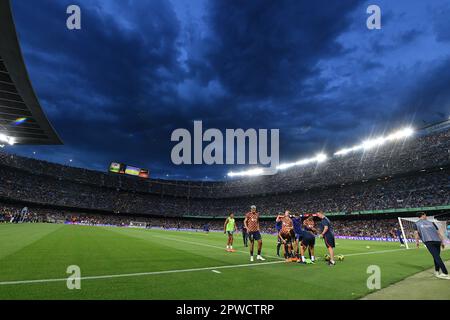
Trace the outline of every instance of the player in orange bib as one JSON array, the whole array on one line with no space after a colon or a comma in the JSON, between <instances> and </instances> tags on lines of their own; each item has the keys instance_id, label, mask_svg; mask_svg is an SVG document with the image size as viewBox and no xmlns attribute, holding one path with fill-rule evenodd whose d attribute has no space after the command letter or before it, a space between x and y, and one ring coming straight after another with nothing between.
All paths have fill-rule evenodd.
<instances>
[{"instance_id":1,"label":"player in orange bib","mask_svg":"<svg viewBox=\"0 0 450 320\"><path fill-rule=\"evenodd\" d=\"M293 222L290 216L290 211L286 210L284 214L277 217L277 221L281 221L282 223L281 231L279 233L279 237L281 241L284 246L284 256L287 262L288 261L294 261L294 258L292 256L292 243L295 239L295 235L293 226Z\"/></svg>"},{"instance_id":2,"label":"player in orange bib","mask_svg":"<svg viewBox=\"0 0 450 320\"><path fill-rule=\"evenodd\" d=\"M251 207L251 211L246 214L244 221L244 226L247 230L250 242L250 261L253 262L254 260L253 254L254 248L254 241L256 240L258 243L258 249L257 260L265 261L265 259L261 256L262 244L262 240L260 232L259 219L259 215L256 210L256 206L252 205Z\"/></svg>"}]
</instances>

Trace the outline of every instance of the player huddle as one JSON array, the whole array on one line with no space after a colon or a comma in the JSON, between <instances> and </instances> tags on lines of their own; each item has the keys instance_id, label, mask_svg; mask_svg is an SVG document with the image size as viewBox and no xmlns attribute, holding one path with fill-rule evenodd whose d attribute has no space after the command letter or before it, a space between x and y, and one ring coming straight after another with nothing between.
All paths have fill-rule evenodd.
<instances>
[{"instance_id":1,"label":"player huddle","mask_svg":"<svg viewBox=\"0 0 450 320\"><path fill-rule=\"evenodd\" d=\"M279 257L281 246L283 250L284 257L287 262L310 263L315 263L314 250L316 235L323 239L328 251L326 259L330 267L335 265L334 255L335 239L332 226L330 220L321 212L309 216L304 219L298 213L293 216L287 209L284 214L281 213L276 216L276 225L278 241L277 244L277 254ZM254 262L254 242L257 241L257 260L266 260L261 256L262 244L262 240L259 223L259 215L256 210L256 206L252 205L250 211L245 215L243 231L248 234L244 236L244 240L247 235L250 242L250 261ZM234 251L232 247L233 241L233 233L237 230L233 212L225 221L224 228L224 232L228 234L227 251ZM318 229L315 225L314 217L320 218L320 224ZM305 259L305 253L307 250L309 254L309 259ZM338 257L343 260L343 255Z\"/></svg>"}]
</instances>

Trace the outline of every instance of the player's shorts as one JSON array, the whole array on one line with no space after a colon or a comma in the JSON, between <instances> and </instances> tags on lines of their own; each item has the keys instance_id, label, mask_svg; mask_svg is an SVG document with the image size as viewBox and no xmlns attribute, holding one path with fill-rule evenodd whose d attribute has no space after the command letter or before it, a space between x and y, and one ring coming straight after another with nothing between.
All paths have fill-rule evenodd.
<instances>
[{"instance_id":1,"label":"player's shorts","mask_svg":"<svg viewBox=\"0 0 450 320\"><path fill-rule=\"evenodd\" d=\"M254 240L258 241L262 239L261 235L259 231L254 231L256 232L249 232L249 237L250 241L254 241Z\"/></svg>"},{"instance_id":2,"label":"player's shorts","mask_svg":"<svg viewBox=\"0 0 450 320\"><path fill-rule=\"evenodd\" d=\"M293 230L288 231L290 232L280 233L280 236L287 242L285 243L289 243L292 242L295 238L295 232L294 234Z\"/></svg>"},{"instance_id":3,"label":"player's shorts","mask_svg":"<svg viewBox=\"0 0 450 320\"><path fill-rule=\"evenodd\" d=\"M334 234L330 233L332 232L327 232L323 237L325 243L328 249L329 247L334 248L335 246L335 239Z\"/></svg>"},{"instance_id":4,"label":"player's shorts","mask_svg":"<svg viewBox=\"0 0 450 320\"><path fill-rule=\"evenodd\" d=\"M305 246L314 246L315 244L315 236L312 234L308 232L304 232L302 241L301 242L302 245Z\"/></svg>"},{"instance_id":5,"label":"player's shorts","mask_svg":"<svg viewBox=\"0 0 450 320\"><path fill-rule=\"evenodd\" d=\"M227 235L228 235L232 236L234 233L234 231L226 231Z\"/></svg>"},{"instance_id":6,"label":"player's shorts","mask_svg":"<svg viewBox=\"0 0 450 320\"><path fill-rule=\"evenodd\" d=\"M299 242L302 241L303 235L303 233L295 233L295 239L299 241Z\"/></svg>"}]
</instances>

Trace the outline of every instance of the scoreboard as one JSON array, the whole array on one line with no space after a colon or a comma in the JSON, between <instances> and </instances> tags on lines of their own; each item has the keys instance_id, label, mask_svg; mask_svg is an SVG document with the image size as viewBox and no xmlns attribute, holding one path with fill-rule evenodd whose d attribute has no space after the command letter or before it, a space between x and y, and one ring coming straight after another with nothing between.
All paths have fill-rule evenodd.
<instances>
[{"instance_id":1,"label":"scoreboard","mask_svg":"<svg viewBox=\"0 0 450 320\"><path fill-rule=\"evenodd\" d=\"M125 163L112 162L109 168L109 172L118 174L122 174L139 177L144 178L149 178L149 170L147 169L140 168L129 165L123 164Z\"/></svg>"}]
</instances>

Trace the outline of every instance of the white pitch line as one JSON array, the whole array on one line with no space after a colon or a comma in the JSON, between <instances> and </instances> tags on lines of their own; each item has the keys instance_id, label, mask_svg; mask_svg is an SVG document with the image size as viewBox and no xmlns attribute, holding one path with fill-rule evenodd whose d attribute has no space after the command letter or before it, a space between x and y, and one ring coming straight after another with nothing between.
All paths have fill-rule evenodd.
<instances>
[{"instance_id":1,"label":"white pitch line","mask_svg":"<svg viewBox=\"0 0 450 320\"><path fill-rule=\"evenodd\" d=\"M137 273L121 274L105 275L99 276L89 276L77 278L77 279L82 280L110 279L113 278L134 277L143 276L156 275L176 273L193 272L200 271L213 270L222 269L226 269L246 267L252 267L266 265L281 263L284 263L284 261L274 261L270 262L264 262L248 264L232 265L199 268L170 270L150 272ZM30 284L35 283L59 282L69 280L66 278L57 278L55 279L43 279L33 280L11 281L0 282L0 285ZM72 281L75 278L71 278Z\"/></svg>"},{"instance_id":2,"label":"white pitch line","mask_svg":"<svg viewBox=\"0 0 450 320\"><path fill-rule=\"evenodd\" d=\"M184 269L170 270L138 273L118 274L109 275L93 276L80 277L79 280L87 280L108 279L117 278L132 277L145 276L167 274L176 273L193 272L211 270L211 271L219 269L227 269L247 267L253 267L267 265L284 263L284 259L283 261L278 261L264 262L245 264L234 265L230 265L211 267ZM43 279L31 280L9 281L0 282L0 285L7 285L28 284L41 283L58 282L67 281L67 278L58 278L54 279ZM356 253L345 255L348 256L354 256L370 254L377 254L398 251L408 251L405 249L395 249L391 250L375 251L368 252Z\"/></svg>"},{"instance_id":3,"label":"white pitch line","mask_svg":"<svg viewBox=\"0 0 450 320\"><path fill-rule=\"evenodd\" d=\"M215 273L221 274L221 272L217 270L210 270Z\"/></svg>"},{"instance_id":4,"label":"white pitch line","mask_svg":"<svg viewBox=\"0 0 450 320\"><path fill-rule=\"evenodd\" d=\"M348 254L344 254L345 257L352 256L366 255L371 254L386 253L391 252L402 251L406 251L406 249L392 249L388 250L374 251L358 253Z\"/></svg>"}]
</instances>

